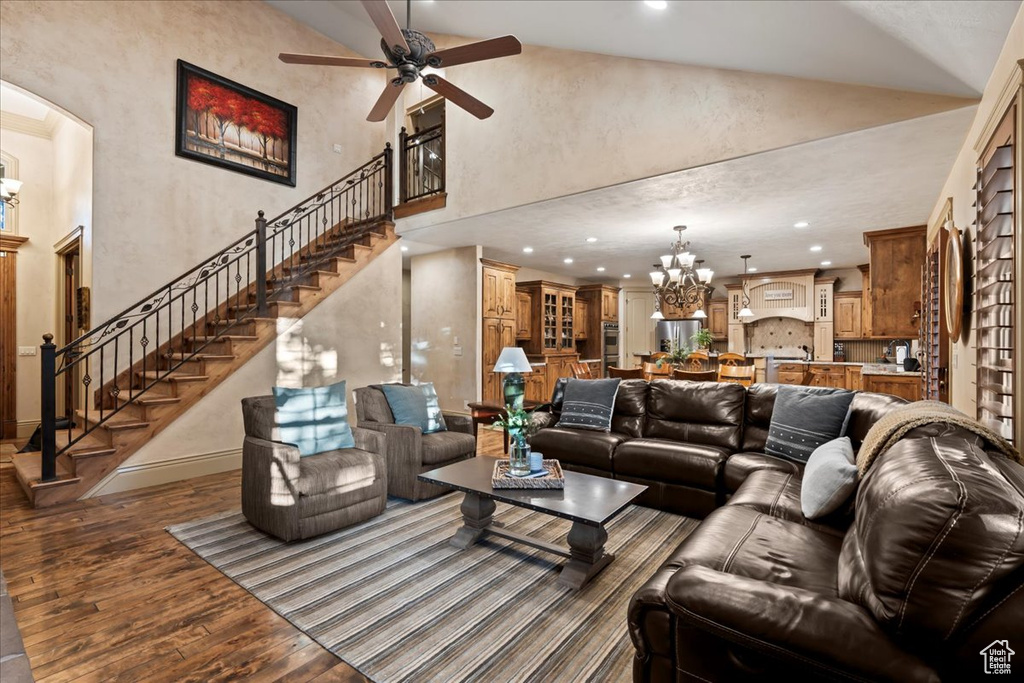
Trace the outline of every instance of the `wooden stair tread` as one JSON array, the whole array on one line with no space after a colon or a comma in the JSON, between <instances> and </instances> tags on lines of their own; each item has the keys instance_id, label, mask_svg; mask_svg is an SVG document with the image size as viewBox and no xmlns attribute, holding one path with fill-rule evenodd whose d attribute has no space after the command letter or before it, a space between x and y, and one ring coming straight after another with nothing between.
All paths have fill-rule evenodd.
<instances>
[{"instance_id":1,"label":"wooden stair tread","mask_svg":"<svg viewBox=\"0 0 1024 683\"><path fill-rule=\"evenodd\" d=\"M84 410L77 410L76 415L86 422L93 423L110 430L120 430L143 429L149 426L148 422L128 417L111 417L100 422L100 412L97 410L90 411L87 417ZM104 415L109 414L110 411L104 411Z\"/></svg>"},{"instance_id":2,"label":"wooden stair tread","mask_svg":"<svg viewBox=\"0 0 1024 683\"><path fill-rule=\"evenodd\" d=\"M142 407L179 404L181 399L177 397L163 396L156 394L151 395L147 394L140 396L136 395L130 398L126 389L122 389L121 393L117 397L118 401L124 403L131 403Z\"/></svg>"},{"instance_id":3,"label":"wooden stair tread","mask_svg":"<svg viewBox=\"0 0 1024 683\"><path fill-rule=\"evenodd\" d=\"M80 482L81 478L71 474L58 459L56 469L57 479L50 482L41 482L41 452L15 454L12 458L12 462L20 479L28 484L33 490L38 489L75 485Z\"/></svg>"},{"instance_id":4,"label":"wooden stair tread","mask_svg":"<svg viewBox=\"0 0 1024 683\"><path fill-rule=\"evenodd\" d=\"M199 382L208 380L210 376L204 375L170 374L165 374L155 371L147 371L143 373L136 373L142 378L160 381L181 382Z\"/></svg>"},{"instance_id":5,"label":"wooden stair tread","mask_svg":"<svg viewBox=\"0 0 1024 683\"><path fill-rule=\"evenodd\" d=\"M238 357L231 354L224 354L202 353L190 354L179 352L175 352L165 357L175 360L218 361L232 361Z\"/></svg>"},{"instance_id":6,"label":"wooden stair tread","mask_svg":"<svg viewBox=\"0 0 1024 683\"><path fill-rule=\"evenodd\" d=\"M256 341L260 338L255 335L221 334L223 335L209 336L198 336L190 338L193 342L207 343L211 343L219 341Z\"/></svg>"},{"instance_id":7,"label":"wooden stair tread","mask_svg":"<svg viewBox=\"0 0 1024 683\"><path fill-rule=\"evenodd\" d=\"M64 454L75 460L87 458L108 456L116 453L117 449L113 447L93 447L80 449L76 447L72 447L72 449L64 452Z\"/></svg>"}]
</instances>

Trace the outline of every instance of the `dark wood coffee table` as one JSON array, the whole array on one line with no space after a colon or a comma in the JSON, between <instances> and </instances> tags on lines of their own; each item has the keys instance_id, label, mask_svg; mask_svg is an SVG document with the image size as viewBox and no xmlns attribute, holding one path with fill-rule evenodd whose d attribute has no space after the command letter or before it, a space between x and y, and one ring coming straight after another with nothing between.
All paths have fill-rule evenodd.
<instances>
[{"instance_id":1,"label":"dark wood coffee table","mask_svg":"<svg viewBox=\"0 0 1024 683\"><path fill-rule=\"evenodd\" d=\"M578 590L613 560L614 556L603 549L608 538L605 524L617 515L645 490L646 486L574 472L565 471L565 489L558 490L493 489L490 484L496 458L480 456L420 474L418 480L465 492L465 497L461 505L463 525L449 542L454 546L465 550L489 534L528 545L568 559L559 576L558 583ZM501 528L501 523L491 520L496 507L495 500L573 521L567 537L568 549L548 542Z\"/></svg>"}]
</instances>

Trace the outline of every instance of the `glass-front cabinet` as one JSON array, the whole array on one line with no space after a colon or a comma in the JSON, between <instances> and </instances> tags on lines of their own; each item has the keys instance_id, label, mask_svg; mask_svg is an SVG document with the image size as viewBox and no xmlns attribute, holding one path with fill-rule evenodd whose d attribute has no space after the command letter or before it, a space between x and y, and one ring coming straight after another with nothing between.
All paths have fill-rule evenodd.
<instances>
[{"instance_id":1,"label":"glass-front cabinet","mask_svg":"<svg viewBox=\"0 0 1024 683\"><path fill-rule=\"evenodd\" d=\"M529 338L524 335L519 341L529 355L544 355L568 353L575 353L575 344L576 322L574 318L575 296L575 288L546 281L517 283L517 291L524 295L524 299L531 301L531 323L522 327L530 331Z\"/></svg>"},{"instance_id":2,"label":"glass-front cabinet","mask_svg":"<svg viewBox=\"0 0 1024 683\"><path fill-rule=\"evenodd\" d=\"M559 294L560 306L560 326L559 349L570 352L575 350L574 319L574 314L575 302L573 293L563 292Z\"/></svg>"}]
</instances>

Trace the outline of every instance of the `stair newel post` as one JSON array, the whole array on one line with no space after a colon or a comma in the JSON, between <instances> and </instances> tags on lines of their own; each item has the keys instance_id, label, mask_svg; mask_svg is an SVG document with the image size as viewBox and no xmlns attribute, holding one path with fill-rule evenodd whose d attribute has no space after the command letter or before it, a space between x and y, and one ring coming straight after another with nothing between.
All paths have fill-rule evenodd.
<instances>
[{"instance_id":1,"label":"stair newel post","mask_svg":"<svg viewBox=\"0 0 1024 683\"><path fill-rule=\"evenodd\" d=\"M268 314L267 293L267 221L263 210L259 210L256 225L257 238L256 243L256 291L258 315L264 317Z\"/></svg>"},{"instance_id":2,"label":"stair newel post","mask_svg":"<svg viewBox=\"0 0 1024 683\"><path fill-rule=\"evenodd\" d=\"M393 185L394 181L393 168L393 151L389 141L385 144L384 155L385 195L384 200L385 204L383 214L388 220L393 220ZM404 145L405 128L403 127L400 135Z\"/></svg>"},{"instance_id":3,"label":"stair newel post","mask_svg":"<svg viewBox=\"0 0 1024 683\"><path fill-rule=\"evenodd\" d=\"M56 346L53 342L53 334L44 334L41 349L41 481L53 481L57 479L56 469Z\"/></svg>"}]
</instances>

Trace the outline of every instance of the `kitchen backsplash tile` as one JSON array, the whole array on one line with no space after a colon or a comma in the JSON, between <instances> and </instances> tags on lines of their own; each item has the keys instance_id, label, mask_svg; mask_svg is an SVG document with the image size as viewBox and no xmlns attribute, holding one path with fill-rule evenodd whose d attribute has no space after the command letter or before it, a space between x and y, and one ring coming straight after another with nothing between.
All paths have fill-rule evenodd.
<instances>
[{"instance_id":1,"label":"kitchen backsplash tile","mask_svg":"<svg viewBox=\"0 0 1024 683\"><path fill-rule=\"evenodd\" d=\"M802 357L805 353L801 346L813 347L813 326L796 319L779 317L759 320L752 327L749 333L749 348L752 353L758 355L770 354L781 357Z\"/></svg>"}]
</instances>

